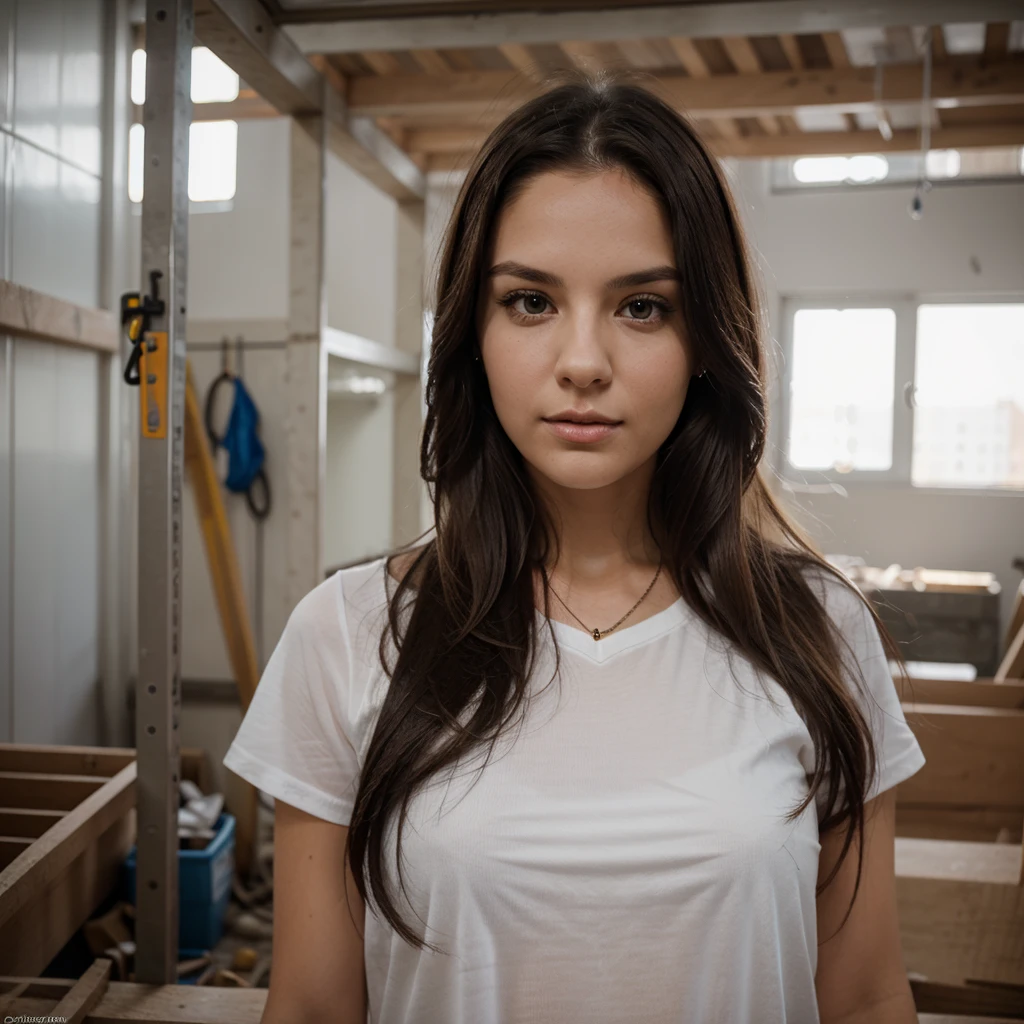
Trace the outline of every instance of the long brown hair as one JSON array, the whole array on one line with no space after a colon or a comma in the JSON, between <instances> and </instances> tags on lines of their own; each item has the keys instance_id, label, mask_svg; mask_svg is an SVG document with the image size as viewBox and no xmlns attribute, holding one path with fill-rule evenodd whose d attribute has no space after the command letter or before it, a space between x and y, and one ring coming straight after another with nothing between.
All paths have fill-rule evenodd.
<instances>
[{"instance_id":1,"label":"long brown hair","mask_svg":"<svg viewBox=\"0 0 1024 1024\"><path fill-rule=\"evenodd\" d=\"M464 178L444 241L439 267L433 335L428 367L421 469L433 502L435 536L423 546L391 595L378 655L390 681L365 758L349 830L348 855L362 899L371 897L396 932L415 947L437 949L412 931L399 913L384 863L385 835L397 815L397 879L403 892L400 845L409 800L427 781L478 747L493 744L520 711L538 648L533 582L535 569L543 575L547 606L547 554L556 531L531 486L521 455L499 424L477 353L476 308L493 228L501 210L536 175L556 170L624 169L660 202L674 241L685 329L706 376L692 379L679 420L658 451L647 509L647 522L673 581L690 608L786 691L814 739L816 762L808 793L786 820L798 818L824 785L828 809L819 824L822 831L846 825L841 860L864 829L864 797L873 776L875 754L868 726L848 688L839 634L808 581L807 570L828 574L861 596L777 506L759 472L768 427L764 341L766 330L739 221L720 168L688 121L650 91L620 76L576 73L511 113L489 135ZM903 665L896 646L872 610L890 657ZM860 885L863 845L860 838L855 892ZM389 665L388 637L398 650L394 665Z\"/></svg>"}]
</instances>

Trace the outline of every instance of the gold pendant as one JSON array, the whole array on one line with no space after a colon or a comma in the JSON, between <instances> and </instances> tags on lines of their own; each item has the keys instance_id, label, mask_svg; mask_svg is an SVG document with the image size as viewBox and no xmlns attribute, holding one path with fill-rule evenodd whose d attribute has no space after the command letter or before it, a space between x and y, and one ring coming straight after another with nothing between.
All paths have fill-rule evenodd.
<instances>
[{"instance_id":1,"label":"gold pendant","mask_svg":"<svg viewBox=\"0 0 1024 1024\"><path fill-rule=\"evenodd\" d=\"M593 637L595 641L601 640L601 632L598 628L594 628L593 633Z\"/></svg>"}]
</instances>

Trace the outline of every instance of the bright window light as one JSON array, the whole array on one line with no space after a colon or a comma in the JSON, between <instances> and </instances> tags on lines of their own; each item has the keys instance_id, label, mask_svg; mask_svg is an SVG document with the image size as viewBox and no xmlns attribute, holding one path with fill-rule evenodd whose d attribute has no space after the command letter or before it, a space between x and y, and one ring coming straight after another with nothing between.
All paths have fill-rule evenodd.
<instances>
[{"instance_id":1,"label":"bright window light","mask_svg":"<svg viewBox=\"0 0 1024 1024\"><path fill-rule=\"evenodd\" d=\"M229 102L236 99L239 93L239 77L231 68L205 47L194 47L192 53L191 84L191 98L194 103L213 102Z\"/></svg>"},{"instance_id":2,"label":"bright window light","mask_svg":"<svg viewBox=\"0 0 1024 1024\"><path fill-rule=\"evenodd\" d=\"M146 52L142 48L133 50L131 64L131 100L134 105L143 105L145 101L146 73Z\"/></svg>"},{"instance_id":3,"label":"bright window light","mask_svg":"<svg viewBox=\"0 0 1024 1024\"><path fill-rule=\"evenodd\" d=\"M927 153L925 161L926 176L930 179L945 179L957 177L960 173L961 159L959 151L952 149L932 150Z\"/></svg>"},{"instance_id":4,"label":"bright window light","mask_svg":"<svg viewBox=\"0 0 1024 1024\"><path fill-rule=\"evenodd\" d=\"M129 135L128 160L128 192L130 201L138 203L142 201L143 195L144 165L144 126L140 123L135 123L130 126Z\"/></svg>"},{"instance_id":5,"label":"bright window light","mask_svg":"<svg viewBox=\"0 0 1024 1024\"><path fill-rule=\"evenodd\" d=\"M795 161L793 168L794 175L799 182L810 183L841 182L846 178L847 157L804 157Z\"/></svg>"},{"instance_id":6,"label":"bright window light","mask_svg":"<svg viewBox=\"0 0 1024 1024\"><path fill-rule=\"evenodd\" d=\"M192 122L190 129L189 175L188 182L189 199L193 202L225 201L234 198L236 189L237 153L237 122L233 121ZM129 198L134 202L141 202L143 197L144 152L144 125L136 123L131 126L129 136L129 167L128 184Z\"/></svg>"},{"instance_id":7,"label":"bright window light","mask_svg":"<svg viewBox=\"0 0 1024 1024\"><path fill-rule=\"evenodd\" d=\"M911 478L916 486L1024 488L1024 304L990 304L966 305L927 304L919 307L916 349L914 431Z\"/></svg>"},{"instance_id":8,"label":"bright window light","mask_svg":"<svg viewBox=\"0 0 1024 1024\"><path fill-rule=\"evenodd\" d=\"M846 178L858 183L865 183L884 179L888 171L888 162L883 156L875 155L859 155L848 158Z\"/></svg>"},{"instance_id":9,"label":"bright window light","mask_svg":"<svg viewBox=\"0 0 1024 1024\"><path fill-rule=\"evenodd\" d=\"M189 179L189 198L195 202L229 200L235 195L237 154L237 122L233 121L192 122L190 130Z\"/></svg>"},{"instance_id":10,"label":"bright window light","mask_svg":"<svg viewBox=\"0 0 1024 1024\"><path fill-rule=\"evenodd\" d=\"M798 309L794 320L788 450L789 464L798 469L846 472L857 470L889 470L892 465L893 411L896 323L895 311L888 308L817 309Z\"/></svg>"},{"instance_id":11,"label":"bright window light","mask_svg":"<svg viewBox=\"0 0 1024 1024\"><path fill-rule=\"evenodd\" d=\"M884 156L865 154L849 157L844 156L824 157L806 157L797 159L793 165L793 174L798 182L808 184L839 183L847 181L863 183L881 180L885 178L888 172L888 162Z\"/></svg>"},{"instance_id":12,"label":"bright window light","mask_svg":"<svg viewBox=\"0 0 1024 1024\"><path fill-rule=\"evenodd\" d=\"M194 47L192 51L191 82L191 98L193 103L216 102L229 102L237 98L239 93L239 79L237 74L206 47ZM131 80L131 99L134 104L141 105L145 103L146 79L146 51L137 48L132 55Z\"/></svg>"}]
</instances>

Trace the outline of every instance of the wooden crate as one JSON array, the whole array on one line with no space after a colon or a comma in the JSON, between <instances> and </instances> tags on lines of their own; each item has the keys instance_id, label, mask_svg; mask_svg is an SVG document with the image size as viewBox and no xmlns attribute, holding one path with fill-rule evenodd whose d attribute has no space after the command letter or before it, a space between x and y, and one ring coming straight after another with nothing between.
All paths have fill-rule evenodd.
<instances>
[{"instance_id":1,"label":"wooden crate","mask_svg":"<svg viewBox=\"0 0 1024 1024\"><path fill-rule=\"evenodd\" d=\"M916 680L903 687L904 711L928 761L921 771L899 786L897 806L896 870L901 932L908 969L933 981L957 985L968 979L1024 984L1024 854L1021 839L1024 828L1024 682Z\"/></svg>"},{"instance_id":2,"label":"wooden crate","mask_svg":"<svg viewBox=\"0 0 1024 1024\"><path fill-rule=\"evenodd\" d=\"M121 866L136 839L136 766L134 749L0 744L0 964L6 972L29 976L38 975L118 884ZM211 774L205 751L192 749L181 751L181 774L207 792Z\"/></svg>"}]
</instances>

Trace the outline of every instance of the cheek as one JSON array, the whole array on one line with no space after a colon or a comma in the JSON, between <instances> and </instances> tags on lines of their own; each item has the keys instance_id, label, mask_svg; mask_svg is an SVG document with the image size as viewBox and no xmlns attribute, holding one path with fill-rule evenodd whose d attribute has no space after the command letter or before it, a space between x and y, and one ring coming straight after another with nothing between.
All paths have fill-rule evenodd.
<instances>
[{"instance_id":1,"label":"cheek","mask_svg":"<svg viewBox=\"0 0 1024 1024\"><path fill-rule=\"evenodd\" d=\"M481 340L482 356L492 400L499 419L506 430L513 438L517 425L525 424L544 414L545 410L537 405L549 391L542 383L552 375L550 369L536 351L531 351L531 346L512 331L503 332L498 324L491 324Z\"/></svg>"},{"instance_id":2,"label":"cheek","mask_svg":"<svg viewBox=\"0 0 1024 1024\"><path fill-rule=\"evenodd\" d=\"M658 443L672 430L683 407L690 378L689 363L679 347L667 346L655 357L636 363L620 372L619 379L623 393L628 396L628 409L622 413L630 419L636 435L645 437L658 435Z\"/></svg>"}]
</instances>

